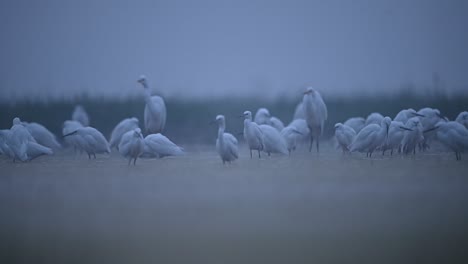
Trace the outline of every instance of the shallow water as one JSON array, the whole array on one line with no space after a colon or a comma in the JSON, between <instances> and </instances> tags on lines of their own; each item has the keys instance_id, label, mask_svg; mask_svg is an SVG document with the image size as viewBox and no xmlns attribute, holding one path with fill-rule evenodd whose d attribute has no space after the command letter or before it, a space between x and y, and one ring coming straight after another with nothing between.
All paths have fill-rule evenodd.
<instances>
[{"instance_id":1,"label":"shallow water","mask_svg":"<svg viewBox=\"0 0 468 264\"><path fill-rule=\"evenodd\" d=\"M49 157L41 157L29 163L14 163L0 158L0 241L1 263L21 262L26 263L156 263L188 262L205 263L351 263L355 262L392 263L450 263L468 259L468 159L456 162L453 153L430 153L407 157L375 155L373 160L360 155L345 156L325 145L320 154L307 152L303 149L287 157L276 156L250 159L247 149L241 148L241 158L233 164L224 166L212 146L188 146L188 155L157 160L138 160L136 166L127 166L127 161L115 154L88 161L86 155L76 157L68 152Z\"/></svg>"}]
</instances>

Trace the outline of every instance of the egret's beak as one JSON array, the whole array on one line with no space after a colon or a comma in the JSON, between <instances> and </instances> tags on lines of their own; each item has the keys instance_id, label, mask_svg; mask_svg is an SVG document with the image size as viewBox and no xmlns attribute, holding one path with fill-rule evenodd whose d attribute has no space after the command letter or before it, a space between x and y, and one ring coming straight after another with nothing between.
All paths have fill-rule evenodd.
<instances>
[{"instance_id":1,"label":"egret's beak","mask_svg":"<svg viewBox=\"0 0 468 264\"><path fill-rule=\"evenodd\" d=\"M78 131L77 130L75 131L70 133L62 136L62 138L66 138L65 137L73 135L77 133Z\"/></svg>"},{"instance_id":2,"label":"egret's beak","mask_svg":"<svg viewBox=\"0 0 468 264\"><path fill-rule=\"evenodd\" d=\"M292 129L292 133L293 132L297 134L302 135L304 134L299 131L295 129Z\"/></svg>"},{"instance_id":3,"label":"egret's beak","mask_svg":"<svg viewBox=\"0 0 468 264\"><path fill-rule=\"evenodd\" d=\"M238 118L244 118L246 116L242 115L239 115Z\"/></svg>"},{"instance_id":4,"label":"egret's beak","mask_svg":"<svg viewBox=\"0 0 468 264\"><path fill-rule=\"evenodd\" d=\"M440 114L437 114L438 117L446 121L449 121L448 118Z\"/></svg>"},{"instance_id":5,"label":"egret's beak","mask_svg":"<svg viewBox=\"0 0 468 264\"><path fill-rule=\"evenodd\" d=\"M213 120L209 122L209 125L213 125L216 124L216 120Z\"/></svg>"},{"instance_id":6,"label":"egret's beak","mask_svg":"<svg viewBox=\"0 0 468 264\"><path fill-rule=\"evenodd\" d=\"M413 113L414 116L423 117L424 117L426 116L418 113Z\"/></svg>"},{"instance_id":7,"label":"egret's beak","mask_svg":"<svg viewBox=\"0 0 468 264\"><path fill-rule=\"evenodd\" d=\"M435 130L439 128L439 126L436 126L434 127L423 131L423 133L427 133Z\"/></svg>"},{"instance_id":8,"label":"egret's beak","mask_svg":"<svg viewBox=\"0 0 468 264\"><path fill-rule=\"evenodd\" d=\"M412 131L414 130L403 126L398 127L403 130Z\"/></svg>"}]
</instances>

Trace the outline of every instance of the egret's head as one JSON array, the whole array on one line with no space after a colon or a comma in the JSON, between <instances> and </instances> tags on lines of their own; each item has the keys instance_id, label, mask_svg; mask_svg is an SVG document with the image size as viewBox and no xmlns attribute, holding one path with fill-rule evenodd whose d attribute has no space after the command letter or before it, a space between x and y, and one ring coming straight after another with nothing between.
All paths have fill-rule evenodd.
<instances>
[{"instance_id":1,"label":"egret's head","mask_svg":"<svg viewBox=\"0 0 468 264\"><path fill-rule=\"evenodd\" d=\"M423 115L418 113L418 112L411 108L410 108L407 110L410 115L414 117L414 116L421 117L426 117Z\"/></svg>"},{"instance_id":2,"label":"egret's head","mask_svg":"<svg viewBox=\"0 0 468 264\"><path fill-rule=\"evenodd\" d=\"M260 115L266 117L270 117L270 115L269 111L265 108L261 108L257 110L257 115Z\"/></svg>"},{"instance_id":3,"label":"egret's head","mask_svg":"<svg viewBox=\"0 0 468 264\"><path fill-rule=\"evenodd\" d=\"M21 122L20 118L16 117L13 119L13 125L17 125L21 124Z\"/></svg>"},{"instance_id":4,"label":"egret's head","mask_svg":"<svg viewBox=\"0 0 468 264\"><path fill-rule=\"evenodd\" d=\"M336 128L334 129L336 129L342 126L344 124L340 123L336 123L334 127Z\"/></svg>"},{"instance_id":5,"label":"egret's head","mask_svg":"<svg viewBox=\"0 0 468 264\"><path fill-rule=\"evenodd\" d=\"M387 133L388 135L388 131L391 124L391 118L387 116L383 118L381 122L381 126L385 126L386 128Z\"/></svg>"},{"instance_id":6,"label":"egret's head","mask_svg":"<svg viewBox=\"0 0 468 264\"><path fill-rule=\"evenodd\" d=\"M307 87L304 93L302 94L307 95L314 93L315 91L312 87L308 87L308 89Z\"/></svg>"},{"instance_id":7,"label":"egret's head","mask_svg":"<svg viewBox=\"0 0 468 264\"><path fill-rule=\"evenodd\" d=\"M245 119L252 120L252 113L249 111L245 111L243 114Z\"/></svg>"},{"instance_id":8,"label":"egret's head","mask_svg":"<svg viewBox=\"0 0 468 264\"><path fill-rule=\"evenodd\" d=\"M216 121L218 124L225 121L225 119L224 115L217 115L215 121L216 119Z\"/></svg>"},{"instance_id":9,"label":"egret's head","mask_svg":"<svg viewBox=\"0 0 468 264\"><path fill-rule=\"evenodd\" d=\"M134 131L134 137L139 138L143 138L143 134L142 136L141 130L140 128L136 128L132 131Z\"/></svg>"},{"instance_id":10,"label":"egret's head","mask_svg":"<svg viewBox=\"0 0 468 264\"><path fill-rule=\"evenodd\" d=\"M147 86L147 80L145 75L141 75L137 81L139 83L144 87L146 88Z\"/></svg>"},{"instance_id":11,"label":"egret's head","mask_svg":"<svg viewBox=\"0 0 468 264\"><path fill-rule=\"evenodd\" d=\"M139 122L138 118L134 117L133 116L130 120L133 122L138 124Z\"/></svg>"},{"instance_id":12,"label":"egret's head","mask_svg":"<svg viewBox=\"0 0 468 264\"><path fill-rule=\"evenodd\" d=\"M460 118L463 120L468 120L468 112L465 111L460 114Z\"/></svg>"}]
</instances>

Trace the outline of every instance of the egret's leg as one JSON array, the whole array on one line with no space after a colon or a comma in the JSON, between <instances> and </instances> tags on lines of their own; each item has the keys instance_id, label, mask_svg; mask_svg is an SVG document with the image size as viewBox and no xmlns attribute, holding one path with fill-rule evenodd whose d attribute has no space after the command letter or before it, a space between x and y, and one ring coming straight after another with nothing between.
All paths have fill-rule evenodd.
<instances>
[{"instance_id":1,"label":"egret's leg","mask_svg":"<svg viewBox=\"0 0 468 264\"><path fill-rule=\"evenodd\" d=\"M391 157L393 154L393 147L391 150Z\"/></svg>"},{"instance_id":2,"label":"egret's leg","mask_svg":"<svg viewBox=\"0 0 468 264\"><path fill-rule=\"evenodd\" d=\"M86 153L88 154L88 159L91 159L91 154L90 153Z\"/></svg>"},{"instance_id":3,"label":"egret's leg","mask_svg":"<svg viewBox=\"0 0 468 264\"><path fill-rule=\"evenodd\" d=\"M95 153L93 153L94 159L96 159L96 157Z\"/></svg>"},{"instance_id":4,"label":"egret's leg","mask_svg":"<svg viewBox=\"0 0 468 264\"><path fill-rule=\"evenodd\" d=\"M310 141L309 152L311 152L313 144L313 137L311 132Z\"/></svg>"},{"instance_id":5,"label":"egret's leg","mask_svg":"<svg viewBox=\"0 0 468 264\"><path fill-rule=\"evenodd\" d=\"M291 151L292 150L288 149L288 154L290 158L291 155Z\"/></svg>"},{"instance_id":6,"label":"egret's leg","mask_svg":"<svg viewBox=\"0 0 468 264\"><path fill-rule=\"evenodd\" d=\"M317 153L319 153L319 139L318 137L316 141Z\"/></svg>"},{"instance_id":7,"label":"egret's leg","mask_svg":"<svg viewBox=\"0 0 468 264\"><path fill-rule=\"evenodd\" d=\"M250 149L250 156L252 160L252 149Z\"/></svg>"},{"instance_id":8,"label":"egret's leg","mask_svg":"<svg viewBox=\"0 0 468 264\"><path fill-rule=\"evenodd\" d=\"M135 157L134 160L133 164L134 162L134 167L136 164L137 157Z\"/></svg>"},{"instance_id":9,"label":"egret's leg","mask_svg":"<svg viewBox=\"0 0 468 264\"><path fill-rule=\"evenodd\" d=\"M260 160L261 157L260 150L258 148L258 156Z\"/></svg>"},{"instance_id":10,"label":"egret's leg","mask_svg":"<svg viewBox=\"0 0 468 264\"><path fill-rule=\"evenodd\" d=\"M416 153L416 147L414 147L413 150L413 155L417 154Z\"/></svg>"},{"instance_id":11,"label":"egret's leg","mask_svg":"<svg viewBox=\"0 0 468 264\"><path fill-rule=\"evenodd\" d=\"M373 151L372 153L372 150L370 153L369 151L369 156L371 159L372 155Z\"/></svg>"}]
</instances>

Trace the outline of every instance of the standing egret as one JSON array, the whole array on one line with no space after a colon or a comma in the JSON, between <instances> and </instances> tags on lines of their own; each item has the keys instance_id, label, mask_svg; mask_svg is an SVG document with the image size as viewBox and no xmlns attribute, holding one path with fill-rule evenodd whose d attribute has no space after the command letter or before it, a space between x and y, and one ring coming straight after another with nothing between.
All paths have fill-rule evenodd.
<instances>
[{"instance_id":1,"label":"standing egret","mask_svg":"<svg viewBox=\"0 0 468 264\"><path fill-rule=\"evenodd\" d=\"M360 130L366 126L366 119L365 119L361 117L352 117L348 119L343 123L343 124L348 126L354 129L356 133L359 133Z\"/></svg>"},{"instance_id":2,"label":"standing egret","mask_svg":"<svg viewBox=\"0 0 468 264\"><path fill-rule=\"evenodd\" d=\"M23 124L30 133L37 143L52 149L57 149L61 148L61 146L56 139L55 135L42 125L37 123L29 123L23 122Z\"/></svg>"},{"instance_id":3,"label":"standing egret","mask_svg":"<svg viewBox=\"0 0 468 264\"><path fill-rule=\"evenodd\" d=\"M292 125L288 125L288 126L282 129L281 134L285 141L289 155L291 154L291 152L296 150L297 143L303 136L303 135L296 127Z\"/></svg>"},{"instance_id":4,"label":"standing egret","mask_svg":"<svg viewBox=\"0 0 468 264\"><path fill-rule=\"evenodd\" d=\"M300 137L298 138L299 142L303 142L307 141L310 137L309 132L310 134L310 132L309 128L305 119L296 119L292 121L291 122L288 126L292 126L295 127L296 130L300 132Z\"/></svg>"},{"instance_id":5,"label":"standing egret","mask_svg":"<svg viewBox=\"0 0 468 264\"><path fill-rule=\"evenodd\" d=\"M230 163L238 158L238 142L236 138L231 134L225 132L225 117L222 115L217 115L215 121L218 125L218 136L216 142L216 148L219 155L223 163L227 162Z\"/></svg>"},{"instance_id":6,"label":"standing egret","mask_svg":"<svg viewBox=\"0 0 468 264\"><path fill-rule=\"evenodd\" d=\"M109 142L111 150L114 147L118 148L120 141L122 137L126 132L131 131L139 127L139 121L137 118L133 117L131 118L127 118L118 123L111 133L110 141Z\"/></svg>"},{"instance_id":7,"label":"standing egret","mask_svg":"<svg viewBox=\"0 0 468 264\"><path fill-rule=\"evenodd\" d=\"M437 140L450 149L455 152L456 160L461 160L461 152L468 150L468 131L463 125L458 122L454 121L444 122L446 121L441 121L433 128L430 130L436 130L436 134Z\"/></svg>"},{"instance_id":8,"label":"standing egret","mask_svg":"<svg viewBox=\"0 0 468 264\"><path fill-rule=\"evenodd\" d=\"M137 80L143 86L145 93L145 99L146 105L144 111L144 119L146 132L149 134L153 134L160 133L164 130L166 121L166 108L164 100L162 97L156 95L152 96L150 91L146 77L143 75Z\"/></svg>"},{"instance_id":9,"label":"standing egret","mask_svg":"<svg viewBox=\"0 0 468 264\"><path fill-rule=\"evenodd\" d=\"M375 124L371 124L363 128L356 136L352 144L348 147L351 153L356 151L361 152L366 152L368 157L371 157L373 152L385 142L388 134L388 130L392 120L388 117L384 117L381 121L380 125Z\"/></svg>"},{"instance_id":10,"label":"standing egret","mask_svg":"<svg viewBox=\"0 0 468 264\"><path fill-rule=\"evenodd\" d=\"M430 131L432 132L424 133L424 139L422 143L421 144L421 149L424 150L428 148L429 148L430 144L435 137L435 132L432 131L432 128L434 128L436 124L440 122L440 121L447 120L444 116L443 117L438 109L436 109L427 107L419 110L418 113L419 114L423 115L425 117L420 117L421 124L423 128L424 131Z\"/></svg>"},{"instance_id":11,"label":"standing egret","mask_svg":"<svg viewBox=\"0 0 468 264\"><path fill-rule=\"evenodd\" d=\"M460 113L457 117L455 121L461 124L467 128L468 130L468 112L466 111L464 111Z\"/></svg>"},{"instance_id":12,"label":"standing egret","mask_svg":"<svg viewBox=\"0 0 468 264\"><path fill-rule=\"evenodd\" d=\"M133 158L133 164L136 165L136 161L139 156L143 153L145 144L143 137L141 133L141 129L138 127L126 132L123 134L119 143L118 149L121 155L128 159L128 165L130 165Z\"/></svg>"},{"instance_id":13,"label":"standing egret","mask_svg":"<svg viewBox=\"0 0 468 264\"><path fill-rule=\"evenodd\" d=\"M406 127L412 130L406 131L404 132L404 136L401 143L402 145L402 149L403 153L408 154L411 152L416 153L416 146L423 142L424 138L423 131L424 130L419 118L417 117L412 117L406 122L405 127Z\"/></svg>"},{"instance_id":14,"label":"standing egret","mask_svg":"<svg viewBox=\"0 0 468 264\"><path fill-rule=\"evenodd\" d=\"M79 122L85 127L90 125L89 117L83 106L79 105L77 105L74 110L72 114L72 120Z\"/></svg>"},{"instance_id":15,"label":"standing egret","mask_svg":"<svg viewBox=\"0 0 468 264\"><path fill-rule=\"evenodd\" d=\"M252 115L250 111L246 111L243 113L244 119L244 128L243 132L244 138L247 143L249 147L251 159L252 157L252 150L257 150L259 158L261 157L260 152L264 149L264 145L263 134L258 124L254 122L252 122Z\"/></svg>"},{"instance_id":16,"label":"standing egret","mask_svg":"<svg viewBox=\"0 0 468 264\"><path fill-rule=\"evenodd\" d=\"M384 145L382 145L382 155L384 155L387 150L390 150L390 155L393 155L393 150L396 149L400 152L401 151L402 141L404 137L405 131L403 130L408 130L408 128L406 128L404 123L397 121L392 121L389 128L388 135L387 139Z\"/></svg>"},{"instance_id":17,"label":"standing egret","mask_svg":"<svg viewBox=\"0 0 468 264\"><path fill-rule=\"evenodd\" d=\"M110 153L109 145L106 139L101 132L96 129L92 127L81 127L76 130L68 134L64 135L64 137L72 136L76 135L77 143L80 149L84 151L88 154L88 158L91 159L92 154L96 159L96 154L106 153Z\"/></svg>"},{"instance_id":18,"label":"standing egret","mask_svg":"<svg viewBox=\"0 0 468 264\"><path fill-rule=\"evenodd\" d=\"M335 137L339 145L342 149L343 153L349 152L349 147L354 140L355 136L356 138L356 133L354 129L349 126L345 125L341 123L337 123L336 125L335 123Z\"/></svg>"},{"instance_id":19,"label":"standing egret","mask_svg":"<svg viewBox=\"0 0 468 264\"><path fill-rule=\"evenodd\" d=\"M159 134L153 134L147 135L144 139L145 145L145 149L142 157L147 158L162 158L168 156L179 156L184 154L184 150L178 146L162 134L158 133Z\"/></svg>"},{"instance_id":20,"label":"standing egret","mask_svg":"<svg viewBox=\"0 0 468 264\"><path fill-rule=\"evenodd\" d=\"M307 123L310 131L310 141L309 152L312 150L313 140L316 139L317 152L319 152L319 139L323 132L325 123L328 117L327 108L319 92L309 87L304 93L303 100L303 105Z\"/></svg>"},{"instance_id":21,"label":"standing egret","mask_svg":"<svg viewBox=\"0 0 468 264\"><path fill-rule=\"evenodd\" d=\"M62 136L64 136L71 133L75 131L79 128L83 127L81 123L77 121L69 120L68 120L64 122L62 130ZM66 145L70 146L74 148L75 154L77 149L80 149L79 144L77 137L77 135L71 135L63 138Z\"/></svg>"},{"instance_id":22,"label":"standing egret","mask_svg":"<svg viewBox=\"0 0 468 264\"><path fill-rule=\"evenodd\" d=\"M415 117L423 117L425 116L415 111L414 109L410 108L409 109L405 109L400 111L395 117L393 121L402 122L404 125L410 118Z\"/></svg>"},{"instance_id":23,"label":"standing egret","mask_svg":"<svg viewBox=\"0 0 468 264\"><path fill-rule=\"evenodd\" d=\"M267 152L268 156L272 153L288 154L287 144L286 144L285 140L277 130L273 127L269 125L260 125L259 127L263 135L263 141L264 147L263 151Z\"/></svg>"},{"instance_id":24,"label":"standing egret","mask_svg":"<svg viewBox=\"0 0 468 264\"><path fill-rule=\"evenodd\" d=\"M369 114L367 118L366 119L365 125L375 124L379 125L384 118L385 117L381 114L376 112Z\"/></svg>"}]
</instances>

